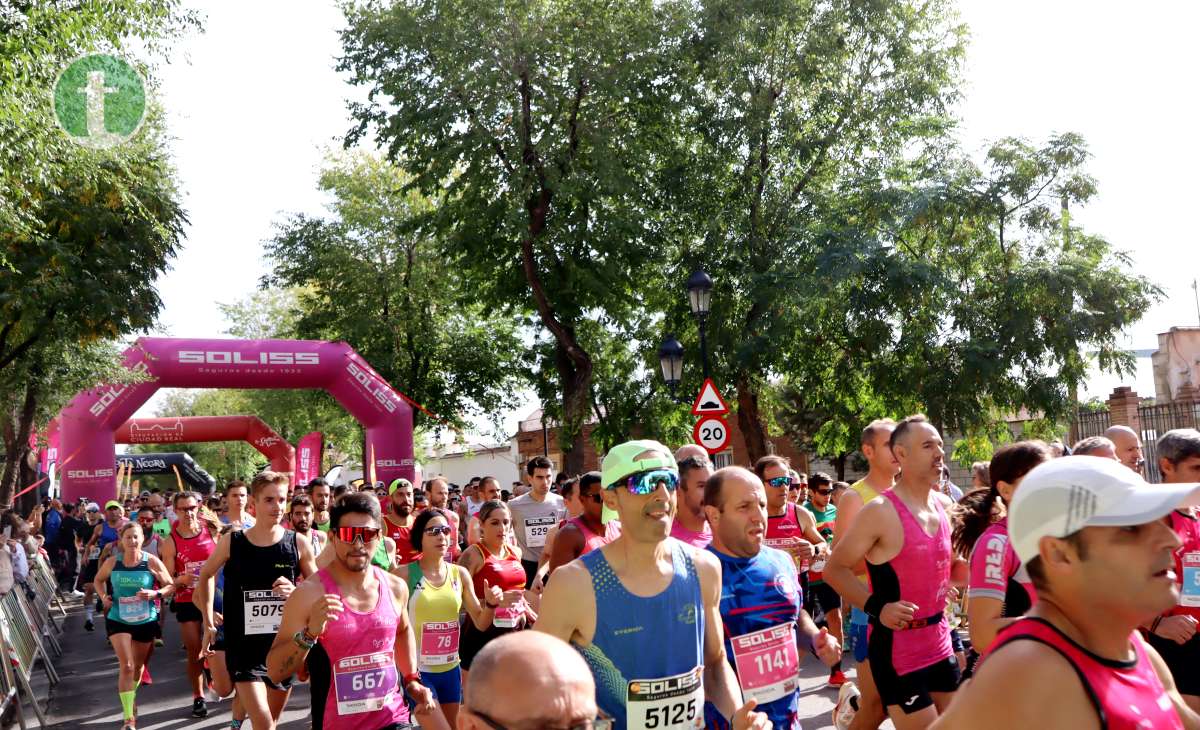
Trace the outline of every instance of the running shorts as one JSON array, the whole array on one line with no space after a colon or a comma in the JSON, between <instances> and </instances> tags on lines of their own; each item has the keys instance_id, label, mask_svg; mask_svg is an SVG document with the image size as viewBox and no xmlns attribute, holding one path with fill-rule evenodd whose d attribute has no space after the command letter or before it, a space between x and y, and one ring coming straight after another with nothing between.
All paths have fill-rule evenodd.
<instances>
[{"instance_id":1,"label":"running shorts","mask_svg":"<svg viewBox=\"0 0 1200 730\"><path fill-rule=\"evenodd\" d=\"M902 675L897 675L889 661L878 661L875 652L871 653L871 671L881 698L885 706L898 706L906 714L911 714L933 705L932 693L951 693L957 689L961 677L956 657L951 656L927 667Z\"/></svg>"},{"instance_id":2,"label":"running shorts","mask_svg":"<svg viewBox=\"0 0 1200 730\"><path fill-rule=\"evenodd\" d=\"M115 619L107 618L105 622L106 632L109 637L119 634L129 634L132 641L144 643L152 642L161 636L161 628L156 621L138 624L127 624Z\"/></svg>"}]
</instances>

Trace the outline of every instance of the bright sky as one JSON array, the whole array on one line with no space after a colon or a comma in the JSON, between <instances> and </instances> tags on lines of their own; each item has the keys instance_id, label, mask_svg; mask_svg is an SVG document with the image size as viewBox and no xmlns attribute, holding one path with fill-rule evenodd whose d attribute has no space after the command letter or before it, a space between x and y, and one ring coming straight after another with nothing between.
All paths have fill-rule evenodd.
<instances>
[{"instance_id":1,"label":"bright sky","mask_svg":"<svg viewBox=\"0 0 1200 730\"><path fill-rule=\"evenodd\" d=\"M1128 4L1053 0L964 0L959 7L972 32L966 75L963 138L977 151L999 136L1018 135L1039 142L1055 131L1083 133L1095 155L1089 171L1098 179L1100 195L1077 217L1089 231L1101 234L1133 256L1135 269L1160 283L1167 295L1130 333L1129 347L1154 350L1157 334L1174 325L1198 324L1191 283L1200 273L1200 256L1185 227L1195 209L1194 170L1200 169L1200 150L1191 144L1196 108L1193 98L1194 30L1200 23L1200 4L1150 0L1133 12ZM171 271L161 279L163 334L191 337L218 337L226 327L216 303L234 301L251 292L264 272L261 243L287 212L321 213L323 199L315 187L324 149L336 146L350 124L344 101L354 91L334 69L342 18L333 3L257 0L251 3L195 2L207 13L206 32L186 41L159 74L190 221L185 246ZM1089 384L1087 395L1106 395L1118 380L1100 375ZM1147 358L1134 385L1141 395L1154 394ZM511 426L536 405L529 405L508 417Z\"/></svg>"}]
</instances>

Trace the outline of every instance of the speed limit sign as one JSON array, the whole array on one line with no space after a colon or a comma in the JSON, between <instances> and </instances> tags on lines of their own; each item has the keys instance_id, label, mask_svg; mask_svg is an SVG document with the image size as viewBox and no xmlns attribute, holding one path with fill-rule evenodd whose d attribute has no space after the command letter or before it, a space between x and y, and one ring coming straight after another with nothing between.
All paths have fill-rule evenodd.
<instances>
[{"instance_id":1,"label":"speed limit sign","mask_svg":"<svg viewBox=\"0 0 1200 730\"><path fill-rule=\"evenodd\" d=\"M728 427L724 419L717 416L708 416L698 419L693 432L694 442L706 449L711 455L724 450L727 445L729 437Z\"/></svg>"}]
</instances>

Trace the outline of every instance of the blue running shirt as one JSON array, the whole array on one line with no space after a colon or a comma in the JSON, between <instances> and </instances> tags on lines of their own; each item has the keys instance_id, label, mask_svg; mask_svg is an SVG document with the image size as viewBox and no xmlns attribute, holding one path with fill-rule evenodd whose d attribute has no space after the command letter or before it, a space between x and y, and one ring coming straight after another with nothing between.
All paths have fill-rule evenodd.
<instances>
[{"instance_id":1,"label":"blue running shirt","mask_svg":"<svg viewBox=\"0 0 1200 730\"><path fill-rule=\"evenodd\" d=\"M717 551L710 545L707 549L720 560L722 568L722 591L720 604L726 653L737 674L746 699L758 699L757 711L767 714L776 729L782 730L797 727L799 658L796 642L796 624L803 601L794 562L788 553L764 545L753 558L737 558Z\"/></svg>"},{"instance_id":2,"label":"blue running shirt","mask_svg":"<svg viewBox=\"0 0 1200 730\"><path fill-rule=\"evenodd\" d=\"M664 592L652 597L637 597L625 589L600 549L579 557L590 573L597 609L595 636L589 646L576 646L595 677L597 702L601 710L613 719L613 730L675 730L704 728L703 660L704 616L699 577L687 546L670 539L674 577Z\"/></svg>"}]
</instances>

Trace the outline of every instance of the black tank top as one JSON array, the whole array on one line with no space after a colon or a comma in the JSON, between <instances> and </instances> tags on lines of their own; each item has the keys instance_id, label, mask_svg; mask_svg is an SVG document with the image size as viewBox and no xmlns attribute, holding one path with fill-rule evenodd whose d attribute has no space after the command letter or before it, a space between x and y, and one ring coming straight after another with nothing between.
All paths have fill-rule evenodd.
<instances>
[{"instance_id":1,"label":"black tank top","mask_svg":"<svg viewBox=\"0 0 1200 730\"><path fill-rule=\"evenodd\" d=\"M263 662L272 643L282 615L283 600L272 593L272 586L278 578L283 577L298 585L301 577L295 531L286 530L281 540L267 548L253 545L244 531L231 532L230 556L224 568L224 633L227 653L259 658Z\"/></svg>"}]
</instances>

